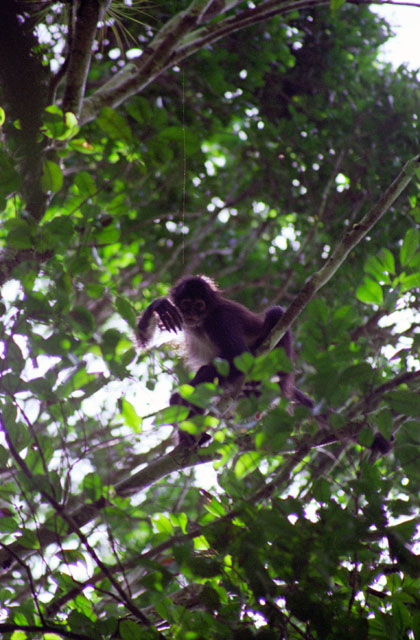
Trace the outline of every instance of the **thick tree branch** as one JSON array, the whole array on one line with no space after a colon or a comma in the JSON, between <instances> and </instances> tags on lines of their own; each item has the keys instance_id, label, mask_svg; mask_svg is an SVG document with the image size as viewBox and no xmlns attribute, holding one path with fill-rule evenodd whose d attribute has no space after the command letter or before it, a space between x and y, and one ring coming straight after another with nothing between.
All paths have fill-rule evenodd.
<instances>
[{"instance_id":1,"label":"thick tree branch","mask_svg":"<svg viewBox=\"0 0 420 640\"><path fill-rule=\"evenodd\" d=\"M77 116L79 115L84 94L91 60L93 52L93 48L97 27L99 21L110 4L112 0L79 0L76 15L74 29L74 35L72 39L69 55L64 94L62 107L64 112L71 111Z\"/></svg>"},{"instance_id":2,"label":"thick tree branch","mask_svg":"<svg viewBox=\"0 0 420 640\"><path fill-rule=\"evenodd\" d=\"M47 72L41 61L40 56L34 54L35 47L39 45L26 22L19 17L18 3L14 0L3 0L1 7L0 30L0 81L5 102L8 118L5 128L6 135L13 140L12 148L16 149L14 156L22 182L22 190L28 212L34 220L40 220L45 210L46 196L41 189L42 161L41 145L38 138L43 108L46 106L47 86ZM15 118L20 124L19 131L12 123Z\"/></svg>"},{"instance_id":3,"label":"thick tree branch","mask_svg":"<svg viewBox=\"0 0 420 640\"><path fill-rule=\"evenodd\" d=\"M82 124L91 120L99 113L103 106L117 106L130 96L142 90L162 72L168 63L177 45L194 27L198 25L204 13L211 4L208 0L193 0L189 7L172 18L156 35L135 64L128 64L122 71L112 78L84 102L80 120Z\"/></svg>"}]
</instances>

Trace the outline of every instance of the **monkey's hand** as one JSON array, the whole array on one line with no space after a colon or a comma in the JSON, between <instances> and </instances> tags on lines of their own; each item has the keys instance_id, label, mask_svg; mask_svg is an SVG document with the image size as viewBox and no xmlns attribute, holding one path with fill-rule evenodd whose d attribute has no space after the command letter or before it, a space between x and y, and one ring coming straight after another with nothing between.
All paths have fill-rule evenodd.
<instances>
[{"instance_id":1,"label":"monkey's hand","mask_svg":"<svg viewBox=\"0 0 420 640\"><path fill-rule=\"evenodd\" d=\"M138 322L137 331L139 342L142 347L146 347L152 338L157 325L161 328L165 329L170 332L176 332L182 329L182 319L181 315L174 305L166 298L160 298L153 301L147 308Z\"/></svg>"},{"instance_id":2,"label":"monkey's hand","mask_svg":"<svg viewBox=\"0 0 420 640\"><path fill-rule=\"evenodd\" d=\"M182 316L174 305L166 298L156 299L152 304L152 311L158 315L160 325L167 331L172 331L176 333L180 330L182 330Z\"/></svg>"}]
</instances>

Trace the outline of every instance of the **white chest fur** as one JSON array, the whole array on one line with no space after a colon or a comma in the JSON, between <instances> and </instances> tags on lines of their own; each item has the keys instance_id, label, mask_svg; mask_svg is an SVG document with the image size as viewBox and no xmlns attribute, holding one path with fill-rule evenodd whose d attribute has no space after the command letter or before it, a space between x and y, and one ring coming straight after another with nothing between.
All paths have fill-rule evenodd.
<instances>
[{"instance_id":1,"label":"white chest fur","mask_svg":"<svg viewBox=\"0 0 420 640\"><path fill-rule=\"evenodd\" d=\"M219 355L213 344L203 331L198 336L193 330L185 329L184 327L184 333L185 347L187 363L191 369L195 371L202 366L211 362L215 357Z\"/></svg>"}]
</instances>

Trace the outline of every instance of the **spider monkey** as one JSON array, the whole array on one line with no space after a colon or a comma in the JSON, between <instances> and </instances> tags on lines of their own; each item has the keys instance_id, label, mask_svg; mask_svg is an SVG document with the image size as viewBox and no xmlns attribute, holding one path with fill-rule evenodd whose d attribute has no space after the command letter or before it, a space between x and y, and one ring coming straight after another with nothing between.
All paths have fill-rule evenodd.
<instances>
[{"instance_id":1,"label":"spider monkey","mask_svg":"<svg viewBox=\"0 0 420 640\"><path fill-rule=\"evenodd\" d=\"M284 313L283 307L274 306L259 314L253 313L246 307L223 296L211 279L204 276L188 276L182 278L170 291L169 298L158 298L149 305L138 322L138 338L141 346L146 347L152 338L157 327L173 332L183 331L187 363L196 372L190 384L196 386L201 383L214 381L215 377L224 386L232 386L244 375L235 367L234 358L245 352L255 352ZM279 385L284 396L312 409L314 405L313 400L294 386L294 373L279 372ZM276 346L282 347L289 358L293 360L293 344L291 332L287 331ZM220 357L228 361L230 366L228 376L222 377L213 363L214 357ZM201 412L199 408L184 401L176 391L170 398L170 404L187 404L190 408L190 416ZM180 436L181 443L191 444L191 437L181 431Z\"/></svg>"}]
</instances>

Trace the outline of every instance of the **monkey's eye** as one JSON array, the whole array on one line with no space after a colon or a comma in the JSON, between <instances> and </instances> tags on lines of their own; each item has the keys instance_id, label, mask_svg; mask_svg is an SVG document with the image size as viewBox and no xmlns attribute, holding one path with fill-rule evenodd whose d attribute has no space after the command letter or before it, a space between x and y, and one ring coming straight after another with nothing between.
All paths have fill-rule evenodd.
<instances>
[{"instance_id":1,"label":"monkey's eye","mask_svg":"<svg viewBox=\"0 0 420 640\"><path fill-rule=\"evenodd\" d=\"M205 301L201 299L197 299L194 303L194 310L195 312L200 314L204 312L206 309L206 305Z\"/></svg>"},{"instance_id":2,"label":"monkey's eye","mask_svg":"<svg viewBox=\"0 0 420 640\"><path fill-rule=\"evenodd\" d=\"M179 307L181 310L182 311L187 313L191 310L192 302L190 299L185 298L179 303Z\"/></svg>"}]
</instances>

